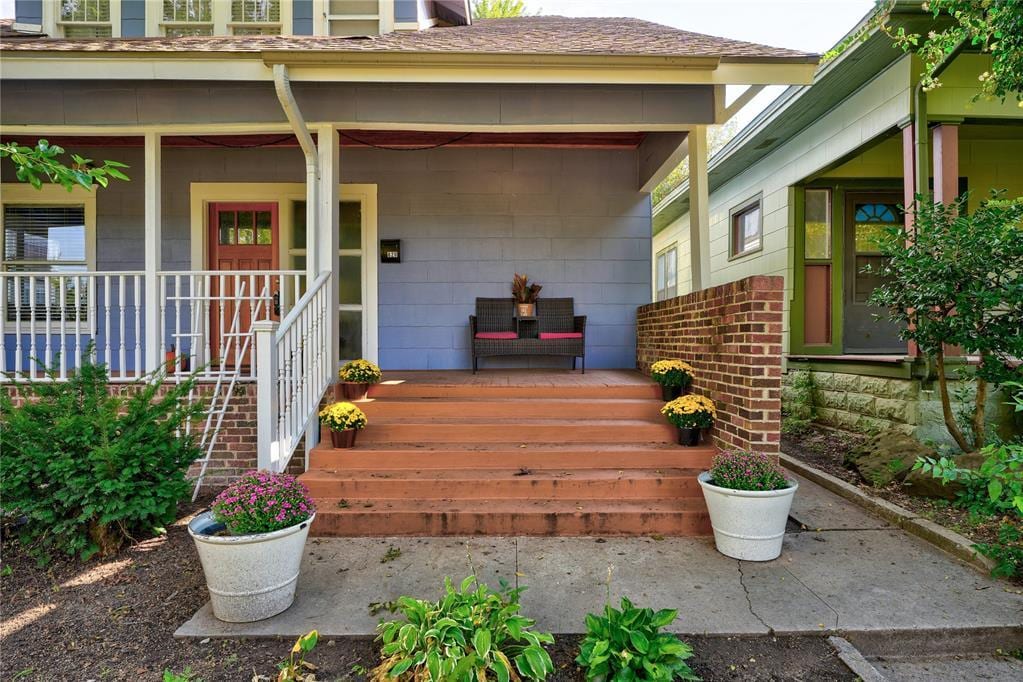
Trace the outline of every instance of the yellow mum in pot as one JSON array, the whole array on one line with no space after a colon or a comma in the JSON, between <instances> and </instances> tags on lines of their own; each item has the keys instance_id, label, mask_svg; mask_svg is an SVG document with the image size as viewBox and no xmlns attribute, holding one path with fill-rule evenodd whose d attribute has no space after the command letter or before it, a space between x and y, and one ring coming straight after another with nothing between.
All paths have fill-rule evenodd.
<instances>
[{"instance_id":1,"label":"yellow mum in pot","mask_svg":"<svg viewBox=\"0 0 1023 682\"><path fill-rule=\"evenodd\" d=\"M671 423L680 428L709 428L716 417L716 407L713 401L705 396L695 395L685 395L668 402L662 407L661 412Z\"/></svg>"}]
</instances>

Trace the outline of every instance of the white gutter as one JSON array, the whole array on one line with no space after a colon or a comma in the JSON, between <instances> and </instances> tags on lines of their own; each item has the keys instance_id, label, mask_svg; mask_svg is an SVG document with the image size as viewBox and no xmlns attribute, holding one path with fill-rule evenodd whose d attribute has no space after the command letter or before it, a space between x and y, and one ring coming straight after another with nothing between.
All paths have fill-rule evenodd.
<instances>
[{"instance_id":1,"label":"white gutter","mask_svg":"<svg viewBox=\"0 0 1023 682\"><path fill-rule=\"evenodd\" d=\"M306 259L307 277L308 282L312 283L316 276L316 258L311 256L316 253L319 171L317 147L313 140L293 93L287 66L283 64L273 64L273 76L276 93L286 117L299 143L305 157L306 173L306 225L307 253L311 255Z\"/></svg>"}]
</instances>

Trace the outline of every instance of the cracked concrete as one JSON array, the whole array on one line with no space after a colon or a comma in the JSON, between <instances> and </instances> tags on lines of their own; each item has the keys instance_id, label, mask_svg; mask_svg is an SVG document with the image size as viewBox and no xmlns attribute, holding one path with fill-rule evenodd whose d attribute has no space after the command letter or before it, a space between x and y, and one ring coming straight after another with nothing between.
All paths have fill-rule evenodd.
<instances>
[{"instance_id":1,"label":"cracked concrete","mask_svg":"<svg viewBox=\"0 0 1023 682\"><path fill-rule=\"evenodd\" d=\"M988 578L966 565L808 481L801 480L791 514L800 529L786 534L782 556L773 562L739 562L716 553L711 538L469 538L473 562L482 580L496 586L502 578L510 584L529 586L522 596L523 612L538 621L539 628L558 633L581 632L586 613L601 609L609 593L615 604L625 595L639 605L679 609L680 618L668 629L687 634L818 634L906 632L931 633L950 630L988 628L1023 638L1023 595L1006 583ZM323 636L368 635L387 613L369 614L369 603L390 601L402 595L438 596L445 576L458 580L469 571L464 538L341 538L309 541L295 605L270 620L249 624L227 624L214 620L207 604L177 631L183 637L298 636L316 627ZM380 562L391 546L402 552L394 561ZM614 567L610 588L607 579L608 565Z\"/></svg>"}]
</instances>

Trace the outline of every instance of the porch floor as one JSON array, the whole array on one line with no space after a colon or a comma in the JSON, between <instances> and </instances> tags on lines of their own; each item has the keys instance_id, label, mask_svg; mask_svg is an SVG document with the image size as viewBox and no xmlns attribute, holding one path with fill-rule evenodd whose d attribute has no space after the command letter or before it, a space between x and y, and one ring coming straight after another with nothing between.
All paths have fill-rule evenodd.
<instances>
[{"instance_id":1,"label":"porch floor","mask_svg":"<svg viewBox=\"0 0 1023 682\"><path fill-rule=\"evenodd\" d=\"M409 595L419 598L437 598L445 575L456 581L468 573L467 548L480 578L495 588L500 578L529 588L522 595L523 613L537 620L538 630L566 633L582 631L585 613L598 611L604 603L608 565L615 566L611 589L615 603L624 594L643 606L680 609L680 618L667 629L688 634L808 634L917 635L920 642L947 643L954 633L987 633L1006 649L1023 644L1019 622L1023 596L1012 592L1006 583L994 580L807 480L801 480L781 558L765 563L735 561L715 552L712 538L644 537L618 538L484 537L311 538L307 544L295 604L282 614L257 623L229 624L214 619L208 603L175 633L179 638L296 637L316 627L323 638L374 634L376 623L390 613L371 613L369 606Z\"/></svg>"},{"instance_id":2,"label":"porch floor","mask_svg":"<svg viewBox=\"0 0 1023 682\"><path fill-rule=\"evenodd\" d=\"M584 374L577 370L557 369L482 369L475 375L471 370L417 370L384 372L383 386L403 383L416 383L451 386L514 386L518 387L541 386L636 386L651 385L651 380L640 372L628 369L603 369L589 370Z\"/></svg>"}]
</instances>

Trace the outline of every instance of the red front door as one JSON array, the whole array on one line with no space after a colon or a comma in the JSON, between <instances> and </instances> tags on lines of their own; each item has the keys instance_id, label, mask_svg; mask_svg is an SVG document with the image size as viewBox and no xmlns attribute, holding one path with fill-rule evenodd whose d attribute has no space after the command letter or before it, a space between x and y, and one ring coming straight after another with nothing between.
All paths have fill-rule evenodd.
<instances>
[{"instance_id":1,"label":"red front door","mask_svg":"<svg viewBox=\"0 0 1023 682\"><path fill-rule=\"evenodd\" d=\"M210 269L224 274L212 278L210 286L210 336L211 356L217 365L223 352L225 365L248 364L248 353L241 355L239 342L242 337L229 339L222 335L231 332L234 316L238 314L238 333L247 332L253 319L277 318L274 303L279 281L270 274L278 269L279 258L278 235L278 203L210 203L208 227L208 261Z\"/></svg>"}]
</instances>

